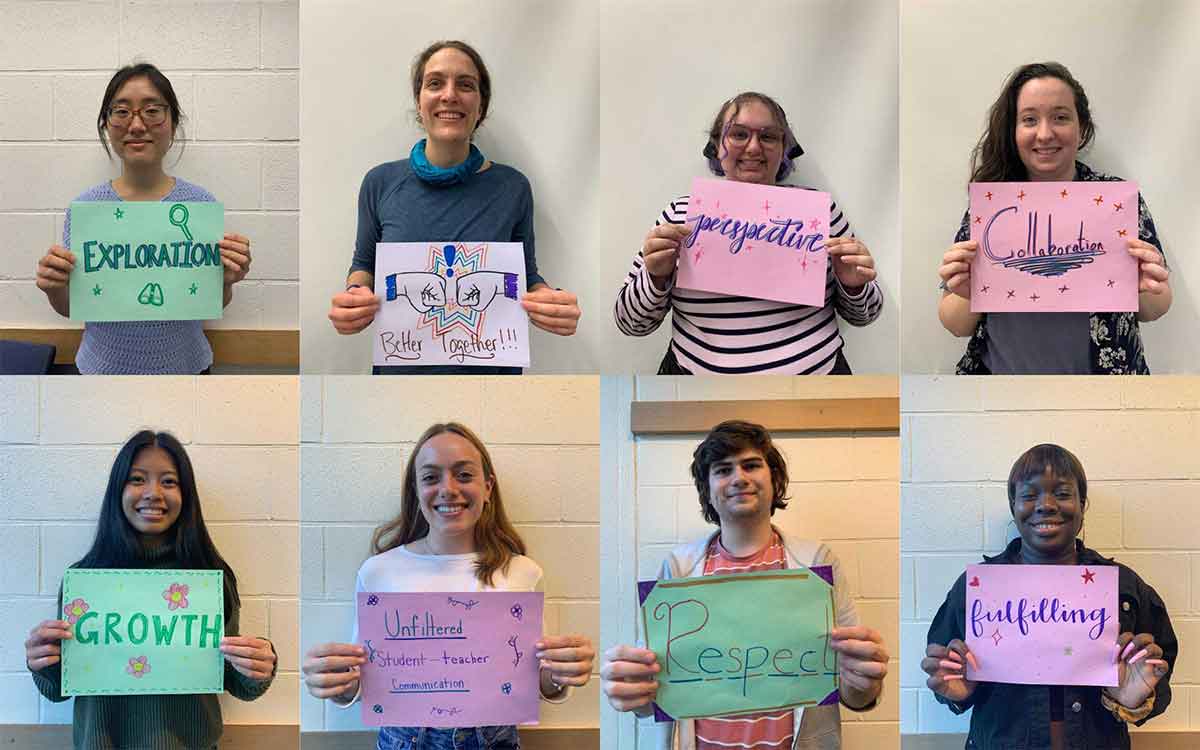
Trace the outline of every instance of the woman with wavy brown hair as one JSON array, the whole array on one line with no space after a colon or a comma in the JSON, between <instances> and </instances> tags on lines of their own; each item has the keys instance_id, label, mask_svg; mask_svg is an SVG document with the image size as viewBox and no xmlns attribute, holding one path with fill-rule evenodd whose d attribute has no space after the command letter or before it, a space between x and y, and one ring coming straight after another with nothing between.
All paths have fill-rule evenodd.
<instances>
[{"instance_id":1,"label":"woman with wavy brown hair","mask_svg":"<svg viewBox=\"0 0 1200 750\"><path fill-rule=\"evenodd\" d=\"M938 318L953 335L971 338L956 370L960 374L1149 374L1138 325L1164 316L1173 301L1163 249L1146 203L1138 194L1138 238L1128 240L1128 251L1139 263L1139 306L1136 313L973 313L970 309L970 266L979 246L970 238L969 211L963 217L953 245L945 252L939 271L943 289ZM1085 90L1065 66L1054 62L1025 64L1011 74L989 113L988 126L972 153L971 182L1058 181L1117 181L1121 178L1096 171L1075 157L1093 141L1096 131Z\"/></svg>"},{"instance_id":2,"label":"woman with wavy brown hair","mask_svg":"<svg viewBox=\"0 0 1200 750\"><path fill-rule=\"evenodd\" d=\"M413 592L542 591L543 570L525 554L526 547L506 516L492 459L480 439L465 426L452 422L430 426L417 442L405 468L400 514L376 529L372 544L374 554L360 566L356 582L357 592ZM341 707L357 702L360 690L359 667L366 662L365 650L353 642L320 644L307 651L303 669L310 694L332 700ZM383 727L378 737L378 750L432 750L450 746L450 738L458 738L453 746L471 750L510 750L520 747L515 726L493 726L463 730L416 727ZM566 699L568 687L587 684L595 654L590 640L581 635L545 636L537 645L541 667L541 696L554 703Z\"/></svg>"}]
</instances>

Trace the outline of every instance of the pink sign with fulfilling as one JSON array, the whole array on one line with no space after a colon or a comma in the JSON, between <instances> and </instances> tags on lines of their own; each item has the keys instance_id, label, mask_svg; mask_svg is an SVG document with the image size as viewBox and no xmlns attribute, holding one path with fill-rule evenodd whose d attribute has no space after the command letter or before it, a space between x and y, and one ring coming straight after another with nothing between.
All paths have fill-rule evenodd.
<instances>
[{"instance_id":1,"label":"pink sign with fulfilling","mask_svg":"<svg viewBox=\"0 0 1200 750\"><path fill-rule=\"evenodd\" d=\"M688 206L687 224L691 231L680 247L676 287L814 306L824 305L828 259L824 243L828 237L831 201L828 192L699 178L693 180Z\"/></svg>"},{"instance_id":2,"label":"pink sign with fulfilling","mask_svg":"<svg viewBox=\"0 0 1200 750\"><path fill-rule=\"evenodd\" d=\"M526 592L474 592L466 593L357 593L359 642L367 653L368 662L362 668L362 719L366 725L383 726L464 727L537 723L539 702L539 664L535 645L542 635L543 594Z\"/></svg>"},{"instance_id":3,"label":"pink sign with fulfilling","mask_svg":"<svg viewBox=\"0 0 1200 750\"><path fill-rule=\"evenodd\" d=\"M1128 241L1138 237L1138 187L1133 182L1016 182L1012 183L970 183L970 237L979 244L971 270L971 312L1118 312L1138 310L1138 261L1127 252Z\"/></svg>"},{"instance_id":4,"label":"pink sign with fulfilling","mask_svg":"<svg viewBox=\"0 0 1200 750\"><path fill-rule=\"evenodd\" d=\"M967 680L1023 684L1117 686L1118 668L1113 655L1120 630L1118 604L1118 568L1114 566L1023 565L971 565L967 567L966 642L980 669L966 668Z\"/></svg>"}]
</instances>

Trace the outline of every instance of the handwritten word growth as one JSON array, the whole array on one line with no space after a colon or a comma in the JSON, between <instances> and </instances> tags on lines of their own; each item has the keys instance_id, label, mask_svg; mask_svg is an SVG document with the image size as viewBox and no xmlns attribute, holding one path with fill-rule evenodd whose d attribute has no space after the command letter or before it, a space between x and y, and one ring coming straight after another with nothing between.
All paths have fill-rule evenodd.
<instances>
[{"instance_id":1,"label":"handwritten word growth","mask_svg":"<svg viewBox=\"0 0 1200 750\"><path fill-rule=\"evenodd\" d=\"M123 616L116 612L103 613L103 627L100 621L101 613L92 609L80 617L74 625L76 642L81 645L99 645L122 644L126 638L132 645L141 645L151 638L156 646L170 646L181 636L185 646L190 646L197 640L200 648L216 648L224 633L221 615L178 614L165 618L160 615L149 616L139 612L129 615L122 626ZM181 622L184 627L178 628Z\"/></svg>"}]
</instances>

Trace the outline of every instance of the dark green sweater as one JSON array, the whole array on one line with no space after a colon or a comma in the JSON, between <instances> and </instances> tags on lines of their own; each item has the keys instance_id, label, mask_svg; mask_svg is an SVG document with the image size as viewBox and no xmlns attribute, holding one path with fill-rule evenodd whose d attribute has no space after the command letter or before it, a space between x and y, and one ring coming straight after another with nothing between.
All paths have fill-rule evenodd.
<instances>
[{"instance_id":1,"label":"dark green sweater","mask_svg":"<svg viewBox=\"0 0 1200 750\"><path fill-rule=\"evenodd\" d=\"M217 694L191 694L185 695L84 696L74 697L73 737L75 750L215 750L224 727ZM258 698L268 689L274 677L262 682L244 676L227 662L224 666L224 689L237 698L248 701ZM61 693L61 662L32 674L37 690L50 701L61 702L71 698ZM167 569L179 567L168 551L149 555L143 567ZM234 608L226 618L225 635L239 635L239 612ZM62 606L60 589L59 612Z\"/></svg>"}]
</instances>

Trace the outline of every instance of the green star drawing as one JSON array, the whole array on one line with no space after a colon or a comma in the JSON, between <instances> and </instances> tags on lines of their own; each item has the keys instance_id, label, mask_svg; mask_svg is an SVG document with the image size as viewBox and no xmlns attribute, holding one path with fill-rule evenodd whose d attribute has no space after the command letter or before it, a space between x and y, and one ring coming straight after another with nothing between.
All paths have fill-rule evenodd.
<instances>
[{"instance_id":1,"label":"green star drawing","mask_svg":"<svg viewBox=\"0 0 1200 750\"><path fill-rule=\"evenodd\" d=\"M93 289L92 291L94 295L95 296L99 296L102 294L102 290L99 284L97 284Z\"/></svg>"},{"instance_id":2,"label":"green star drawing","mask_svg":"<svg viewBox=\"0 0 1200 750\"><path fill-rule=\"evenodd\" d=\"M118 220L122 219L124 214L123 210L119 208L118 207L115 211L115 218Z\"/></svg>"},{"instance_id":3,"label":"green star drawing","mask_svg":"<svg viewBox=\"0 0 1200 750\"><path fill-rule=\"evenodd\" d=\"M194 296L195 295L196 295L198 289L198 285L194 282L189 289L189 293Z\"/></svg>"}]
</instances>

